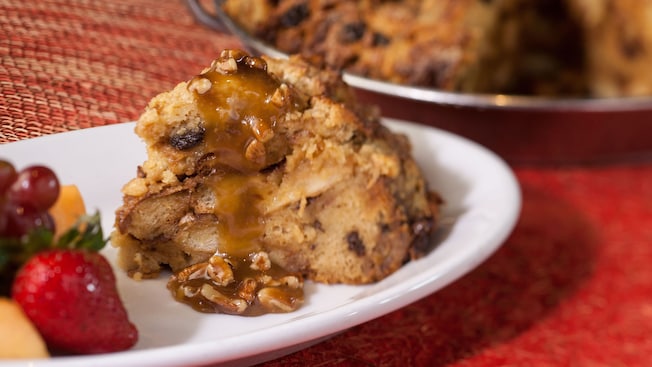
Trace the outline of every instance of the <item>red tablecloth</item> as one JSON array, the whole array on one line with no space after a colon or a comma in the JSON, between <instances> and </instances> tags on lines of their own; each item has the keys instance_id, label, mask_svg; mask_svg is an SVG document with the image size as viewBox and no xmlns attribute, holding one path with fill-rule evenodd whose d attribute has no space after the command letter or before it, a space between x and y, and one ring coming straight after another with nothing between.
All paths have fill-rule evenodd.
<instances>
[{"instance_id":1,"label":"red tablecloth","mask_svg":"<svg viewBox=\"0 0 652 367\"><path fill-rule=\"evenodd\" d=\"M501 249L471 273L441 291L393 313L351 329L317 345L265 364L269 366L305 365L322 366L632 366L652 366L652 164L621 164L601 166L541 167L514 166L523 191L523 211L515 229ZM9 142L52 133L135 120L151 97L194 75L222 49L241 45L234 37L217 33L195 23L182 1L131 0L109 1L6 1L0 3L0 142Z\"/></svg>"}]
</instances>

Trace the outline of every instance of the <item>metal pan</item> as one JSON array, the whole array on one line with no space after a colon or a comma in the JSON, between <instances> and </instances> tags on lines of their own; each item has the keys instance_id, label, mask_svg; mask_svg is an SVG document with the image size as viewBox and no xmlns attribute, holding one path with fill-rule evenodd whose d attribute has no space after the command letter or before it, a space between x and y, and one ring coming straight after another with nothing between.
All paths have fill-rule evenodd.
<instances>
[{"instance_id":1,"label":"metal pan","mask_svg":"<svg viewBox=\"0 0 652 367\"><path fill-rule=\"evenodd\" d=\"M497 94L473 94L449 92L435 89L400 85L362 77L343 71L343 79L355 89L361 101L379 105L384 116L416 122L447 130L469 138L489 148L513 164L581 164L628 163L652 160L652 97L604 98L554 98ZM214 0L215 9L211 12L204 8L198 0L187 0L188 7L199 22L220 32L226 32L236 35L250 52L275 57L288 57L284 53L250 35L237 25L221 10L222 0Z\"/></svg>"}]
</instances>

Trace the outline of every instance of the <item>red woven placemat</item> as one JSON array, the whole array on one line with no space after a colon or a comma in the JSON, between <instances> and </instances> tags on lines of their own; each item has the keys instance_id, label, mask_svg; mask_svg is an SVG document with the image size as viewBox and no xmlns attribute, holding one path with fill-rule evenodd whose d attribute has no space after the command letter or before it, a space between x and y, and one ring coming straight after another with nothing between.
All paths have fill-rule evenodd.
<instances>
[{"instance_id":1,"label":"red woven placemat","mask_svg":"<svg viewBox=\"0 0 652 367\"><path fill-rule=\"evenodd\" d=\"M39 1L0 1L0 124L0 142L12 141L51 133L135 120L151 97L196 74L215 57L221 49L240 45L234 37L217 33L200 26L196 23L181 1L158 1L154 0L134 1Z\"/></svg>"}]
</instances>

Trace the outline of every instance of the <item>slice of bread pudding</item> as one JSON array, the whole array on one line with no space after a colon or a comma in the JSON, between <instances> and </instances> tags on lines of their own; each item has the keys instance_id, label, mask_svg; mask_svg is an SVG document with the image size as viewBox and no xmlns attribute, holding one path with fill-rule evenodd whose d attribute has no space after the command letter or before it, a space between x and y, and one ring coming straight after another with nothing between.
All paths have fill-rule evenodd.
<instances>
[{"instance_id":1,"label":"slice of bread pudding","mask_svg":"<svg viewBox=\"0 0 652 367\"><path fill-rule=\"evenodd\" d=\"M335 72L315 68L300 58L285 60L252 57L240 51L227 50L199 75L154 98L138 121L135 131L146 143L148 158L138 169L137 176L123 187L124 203L117 211L112 244L119 248L119 264L135 278L155 277L164 267L179 272L220 255L231 260L261 253L275 266L318 282L359 284L377 281L391 274L407 261L421 256L429 247L440 204L438 196L430 192L419 168L411 156L409 142L405 136L393 133L381 124L374 109L356 104L354 95Z\"/></svg>"}]
</instances>

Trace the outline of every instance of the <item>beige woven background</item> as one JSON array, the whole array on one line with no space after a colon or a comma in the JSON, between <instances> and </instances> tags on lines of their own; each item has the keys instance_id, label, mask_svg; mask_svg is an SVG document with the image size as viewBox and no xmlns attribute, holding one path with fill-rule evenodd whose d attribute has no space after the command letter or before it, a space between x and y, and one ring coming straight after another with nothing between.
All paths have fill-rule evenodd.
<instances>
[{"instance_id":1,"label":"beige woven background","mask_svg":"<svg viewBox=\"0 0 652 367\"><path fill-rule=\"evenodd\" d=\"M182 0L168 1L146 0L139 1L119 0L106 1L64 0L34 1L0 0L0 142L14 141L46 134L135 120L151 97L196 74L216 56L223 47L239 47L239 43L234 37L215 32L196 23Z\"/></svg>"}]
</instances>

